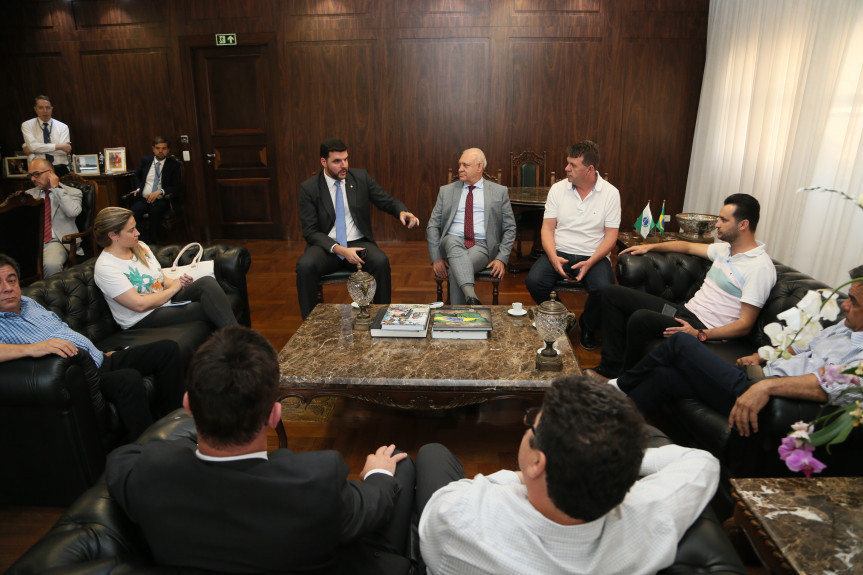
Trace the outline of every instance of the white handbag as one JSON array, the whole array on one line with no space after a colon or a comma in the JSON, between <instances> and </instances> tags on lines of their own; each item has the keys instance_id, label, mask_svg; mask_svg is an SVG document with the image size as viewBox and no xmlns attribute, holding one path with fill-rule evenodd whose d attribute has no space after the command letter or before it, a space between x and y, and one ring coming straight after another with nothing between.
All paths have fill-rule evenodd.
<instances>
[{"instance_id":1,"label":"white handbag","mask_svg":"<svg viewBox=\"0 0 863 575\"><path fill-rule=\"evenodd\" d=\"M206 276L215 277L214 272L214 260L208 260L201 261L203 254L203 247L197 242L187 244L179 253L170 268L163 268L163 275L172 279L177 279L186 274L196 280ZM189 265L178 265L178 264L184 252L188 249L197 246L198 252Z\"/></svg>"}]
</instances>

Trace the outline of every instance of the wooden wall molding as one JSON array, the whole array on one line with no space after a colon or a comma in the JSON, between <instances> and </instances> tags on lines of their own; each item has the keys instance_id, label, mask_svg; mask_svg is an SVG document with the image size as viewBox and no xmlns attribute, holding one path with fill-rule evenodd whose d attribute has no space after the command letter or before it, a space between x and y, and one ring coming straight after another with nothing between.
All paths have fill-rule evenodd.
<instances>
[{"instance_id":1,"label":"wooden wall molding","mask_svg":"<svg viewBox=\"0 0 863 575\"><path fill-rule=\"evenodd\" d=\"M189 151L192 161L186 164L187 204L192 232L201 237L219 222L209 222L208 201L217 191L205 189L204 150L197 140L201 126L191 60L194 50L215 45L215 33L236 32L241 47L265 44L271 98L261 124L266 129L269 170L277 193L270 209L284 239L301 240L297 201L299 183L319 170L318 146L323 137L338 136L349 144L351 166L364 168L426 223L447 170L467 146L482 146L492 169L507 167L511 151L548 150L549 170L562 171L564 147L580 139L592 138L601 146L601 173L610 172L622 193L624 228L649 200L667 200L667 214L682 208L705 56L709 0L436 0L175 0L167 4L151 0L9 0L0 10L0 72L11 81L0 97L9 118L0 133L3 152L20 148L20 122L33 117L32 96L45 92L55 97L55 116L71 126L74 151L89 154L108 146L126 146L129 165L134 167L156 133L170 137L174 153ZM424 239L423 230L406 231L392 217L374 216L376 239ZM177 142L181 134L190 136L189 145Z\"/></svg>"}]
</instances>

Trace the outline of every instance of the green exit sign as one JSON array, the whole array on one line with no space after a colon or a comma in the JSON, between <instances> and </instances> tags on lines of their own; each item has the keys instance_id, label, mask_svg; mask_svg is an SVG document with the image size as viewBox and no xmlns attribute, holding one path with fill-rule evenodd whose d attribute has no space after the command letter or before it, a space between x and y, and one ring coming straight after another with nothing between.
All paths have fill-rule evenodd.
<instances>
[{"instance_id":1,"label":"green exit sign","mask_svg":"<svg viewBox=\"0 0 863 575\"><path fill-rule=\"evenodd\" d=\"M216 34L216 46L233 46L237 45L237 37L235 33L231 33L227 34Z\"/></svg>"}]
</instances>

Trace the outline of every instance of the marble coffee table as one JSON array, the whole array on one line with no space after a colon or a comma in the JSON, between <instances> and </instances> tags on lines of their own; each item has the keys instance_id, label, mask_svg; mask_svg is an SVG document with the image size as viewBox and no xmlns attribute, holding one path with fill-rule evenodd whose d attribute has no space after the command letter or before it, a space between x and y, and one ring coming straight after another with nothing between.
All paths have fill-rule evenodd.
<instances>
[{"instance_id":1,"label":"marble coffee table","mask_svg":"<svg viewBox=\"0 0 863 575\"><path fill-rule=\"evenodd\" d=\"M507 315L507 306L492 306L493 329L488 340L456 340L432 339L430 331L425 338L372 338L368 332L352 330L352 319L358 311L346 304L318 304L279 354L281 374L281 397L297 397L306 402L317 396L343 396L404 409L426 409L439 410L486 402L493 399L533 397L539 399L553 379L563 374L581 374L581 370L566 335L555 342L563 358L563 372L541 372L535 368L535 354L542 344L528 316L514 317ZM383 306L373 306L369 307L372 315Z\"/></svg>"}]
</instances>

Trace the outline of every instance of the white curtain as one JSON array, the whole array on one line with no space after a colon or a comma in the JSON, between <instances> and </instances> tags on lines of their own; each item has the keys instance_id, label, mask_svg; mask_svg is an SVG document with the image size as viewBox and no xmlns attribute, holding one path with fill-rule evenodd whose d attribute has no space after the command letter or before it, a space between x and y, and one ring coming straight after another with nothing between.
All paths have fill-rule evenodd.
<instances>
[{"instance_id":1,"label":"white curtain","mask_svg":"<svg viewBox=\"0 0 863 575\"><path fill-rule=\"evenodd\" d=\"M801 187L818 186L840 190L855 198L863 192L863 3L859 0L711 0L708 29L707 56L683 211L717 213L725 196L741 191L755 196L761 204L761 219L755 236L766 243L770 256L834 286L846 281L848 270L863 263L863 209L835 194L823 192L795 193Z\"/></svg>"}]
</instances>

